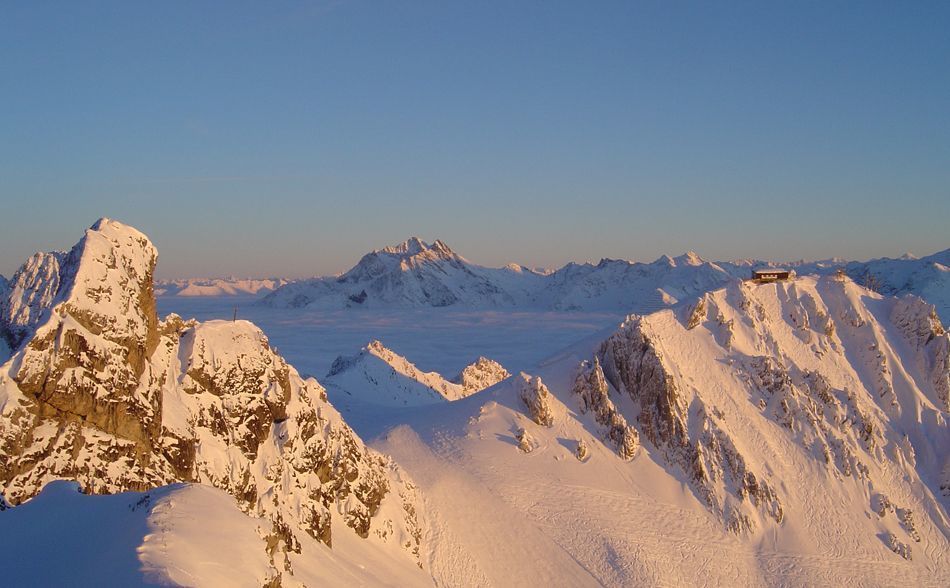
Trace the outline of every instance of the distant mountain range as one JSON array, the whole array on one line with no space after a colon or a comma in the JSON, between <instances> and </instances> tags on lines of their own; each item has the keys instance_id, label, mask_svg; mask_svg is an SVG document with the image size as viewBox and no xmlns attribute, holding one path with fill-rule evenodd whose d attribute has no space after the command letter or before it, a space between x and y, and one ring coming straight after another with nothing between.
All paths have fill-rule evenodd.
<instances>
[{"instance_id":1,"label":"distant mountain range","mask_svg":"<svg viewBox=\"0 0 950 588\"><path fill-rule=\"evenodd\" d=\"M604 259L597 263L570 263L555 271L540 271L514 264L501 268L487 268L470 262L439 239L430 245L416 237L402 243L366 254L351 270L339 276L294 281L281 286L263 298L261 304L277 307L334 309L345 308L413 307L520 308L563 310L612 311L644 314L748 277L753 269L783 267L795 270L798 274L827 275L841 270L858 283L885 294L914 293L933 303L944 320L950 320L950 249L922 258L909 256L860 262L833 259L813 262L802 261L782 264L761 259L710 263L692 251L677 257L664 256L651 263Z\"/></svg>"},{"instance_id":2,"label":"distant mountain range","mask_svg":"<svg viewBox=\"0 0 950 588\"><path fill-rule=\"evenodd\" d=\"M193 278L169 280L155 280L155 295L160 296L170 295L188 297L219 296L250 295L261 295L269 293L291 281L283 278L249 279L227 277L223 278Z\"/></svg>"}]
</instances>

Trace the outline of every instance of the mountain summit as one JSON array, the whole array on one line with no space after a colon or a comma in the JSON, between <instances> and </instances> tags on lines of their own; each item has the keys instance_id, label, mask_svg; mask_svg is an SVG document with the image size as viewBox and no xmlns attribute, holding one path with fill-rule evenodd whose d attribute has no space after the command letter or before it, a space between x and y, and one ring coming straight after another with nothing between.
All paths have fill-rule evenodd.
<instances>
[{"instance_id":1,"label":"mountain summit","mask_svg":"<svg viewBox=\"0 0 950 588\"><path fill-rule=\"evenodd\" d=\"M0 370L0 488L5 501L15 505L34 497L50 480L71 479L86 493L142 491L178 482L200 483L223 490L235 498L241 511L268 521L263 530L272 567L257 583L278 583L282 575L290 576L300 553L320 553L319 542L331 547L339 534L355 534L383 551L404 553L392 566L417 563L421 533L415 521L413 488L391 461L367 448L327 401L325 390L313 379L304 379L273 350L260 329L245 321L186 322L176 315L157 319L152 279L158 253L145 234L115 221L102 218L66 256L34 257L20 270L3 318L6 333L14 333L14 355Z\"/></svg>"},{"instance_id":2,"label":"mountain summit","mask_svg":"<svg viewBox=\"0 0 950 588\"><path fill-rule=\"evenodd\" d=\"M437 240L430 245L415 236L404 242L368 253L351 269L337 278L320 278L287 284L263 299L263 304L273 306L297 307L308 306L324 308L394 306L403 307L439 307L456 305L470 307L495 307L514 306L517 301L515 295L505 285L511 272L480 267L459 256L443 241Z\"/></svg>"}]
</instances>

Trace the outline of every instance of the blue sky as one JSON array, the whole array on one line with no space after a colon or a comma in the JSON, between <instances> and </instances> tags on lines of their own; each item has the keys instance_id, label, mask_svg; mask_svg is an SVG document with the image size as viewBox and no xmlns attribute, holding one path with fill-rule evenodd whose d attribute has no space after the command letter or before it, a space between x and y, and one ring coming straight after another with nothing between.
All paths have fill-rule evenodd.
<instances>
[{"instance_id":1,"label":"blue sky","mask_svg":"<svg viewBox=\"0 0 950 588\"><path fill-rule=\"evenodd\" d=\"M476 263L546 265L605 257L647 260L692 249L708 258L769 257L782 259L927 254L950 245L950 3L855 2L328 2L6 3L0 25L0 274L9 275L33 250L70 247L100 215L118 218L148 233L160 250L159 275L315 275L345 270L365 252L416 235L442 239Z\"/></svg>"}]
</instances>

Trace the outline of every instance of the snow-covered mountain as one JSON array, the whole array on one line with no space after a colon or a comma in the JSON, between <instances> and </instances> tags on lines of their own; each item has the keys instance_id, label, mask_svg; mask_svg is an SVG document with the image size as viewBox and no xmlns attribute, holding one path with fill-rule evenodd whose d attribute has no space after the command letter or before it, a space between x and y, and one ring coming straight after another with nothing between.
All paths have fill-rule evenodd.
<instances>
[{"instance_id":1,"label":"snow-covered mountain","mask_svg":"<svg viewBox=\"0 0 950 588\"><path fill-rule=\"evenodd\" d=\"M403 243L367 254L354 268L337 278L320 278L287 284L264 298L262 303L271 306L328 308L450 306L477 308L533 308L567 310L620 310L626 312L647 312L673 304L680 298L692 296L721 286L733 278L727 271L691 252L676 258L665 257L648 264L606 259L596 264L569 264L555 272L540 272L516 265L499 268L486 268L473 264L457 254L440 240L430 245L415 237Z\"/></svg>"},{"instance_id":2,"label":"snow-covered mountain","mask_svg":"<svg viewBox=\"0 0 950 588\"><path fill-rule=\"evenodd\" d=\"M156 296L210 297L221 296L252 295L265 295L290 282L290 280L282 278L252 279L229 278L194 278L156 281L154 289Z\"/></svg>"},{"instance_id":3,"label":"snow-covered mountain","mask_svg":"<svg viewBox=\"0 0 950 588\"><path fill-rule=\"evenodd\" d=\"M442 240L430 245L414 237L403 243L367 254L356 266L341 276L291 282L278 288L262 300L263 305L294 308L306 306L319 309L454 306L484 309L508 308L558 310L610 311L644 314L722 287L732 281L748 278L751 270L769 267L783 267L796 270L799 275L829 275L841 270L858 282L883 293L894 294L914 293L933 303L944 321L950 321L950 250L919 259L909 256L855 263L837 259L783 263L751 259L725 262L707 262L693 251L674 258L664 256L651 263L605 259L597 263L570 263L555 271L541 272L513 264L502 268L487 268L476 265L455 253Z\"/></svg>"},{"instance_id":4,"label":"snow-covered mountain","mask_svg":"<svg viewBox=\"0 0 950 588\"><path fill-rule=\"evenodd\" d=\"M186 322L173 314L161 321L156 315L152 279L157 254L149 239L133 228L101 218L68 254L32 258L17 274L4 321L15 355L0 368L0 492L7 503L17 505L35 496L50 480L75 480L84 492L96 494L146 490L181 482L207 485L227 492L260 529L268 564L265 575L253 579L254 585L302 582L294 570L309 568L311 555L338 543L341 535L361 538L373 553L396 573L418 568L421 532L416 516L416 496L411 481L388 459L366 447L327 401L325 390L313 379L305 380L272 349L263 333L247 321ZM226 549L226 537L215 548ZM425 581L420 570L413 577Z\"/></svg>"},{"instance_id":5,"label":"snow-covered mountain","mask_svg":"<svg viewBox=\"0 0 950 588\"><path fill-rule=\"evenodd\" d=\"M917 259L909 254L897 259L884 258L863 262L848 262L845 267L846 273L856 281L882 293L897 295L908 293L916 294L935 305L943 322L950 323L950 249Z\"/></svg>"},{"instance_id":6,"label":"snow-covered mountain","mask_svg":"<svg viewBox=\"0 0 950 588\"><path fill-rule=\"evenodd\" d=\"M379 340L373 340L355 355L337 357L323 381L330 390L331 399L336 405L347 404L350 398L362 403L396 407L407 407L458 400L497 383L510 375L500 364L483 357L463 369L457 377L450 382L437 372L424 372L404 357L387 348Z\"/></svg>"},{"instance_id":7,"label":"snow-covered mountain","mask_svg":"<svg viewBox=\"0 0 950 588\"><path fill-rule=\"evenodd\" d=\"M430 245L414 237L400 244L371 252L363 257L356 266L340 276L300 281L285 285L263 299L264 305L294 307L310 306L324 308L396 306L408 307L428 306L439 307L455 305L471 307L508 307L525 303L527 293L521 288L541 276L524 268L490 269L475 265L457 254L441 241L437 240Z\"/></svg>"},{"instance_id":8,"label":"snow-covered mountain","mask_svg":"<svg viewBox=\"0 0 950 588\"><path fill-rule=\"evenodd\" d=\"M865 289L848 279L826 275L773 284L734 283L677 307L630 318L600 343L582 342L540 365L535 376L521 374L456 402L423 405L410 412L379 412L359 429L377 448L393 455L419 484L429 506L429 524L439 537L430 567L437 580L449 584L549 583L553 585L683 585L701 577L714 585L946 585L950 578L950 427L950 335L942 327L933 307L915 296L886 297ZM506 547L495 550L479 541L484 536Z\"/></svg>"}]
</instances>

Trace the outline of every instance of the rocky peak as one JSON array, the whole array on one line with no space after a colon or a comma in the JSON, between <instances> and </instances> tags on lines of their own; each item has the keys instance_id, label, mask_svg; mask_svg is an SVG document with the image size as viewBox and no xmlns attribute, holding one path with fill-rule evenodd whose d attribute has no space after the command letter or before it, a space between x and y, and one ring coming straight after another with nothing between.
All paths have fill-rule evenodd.
<instances>
[{"instance_id":1,"label":"rocky peak","mask_svg":"<svg viewBox=\"0 0 950 588\"><path fill-rule=\"evenodd\" d=\"M396 542L418 558L420 533L414 517L414 492L393 463L366 447L327 401L324 389L313 379L305 380L272 349L263 333L248 321L186 322L174 315L159 323L151 284L157 254L147 237L132 228L104 218L92 227L60 264L58 292L44 319L0 374L0 494L13 505L28 500L52 479L75 479L85 492L106 493L147 489L176 482L196 482L224 489L249 513L272 520L275 544L283 551L300 551L303 533L330 546L335 519L366 539Z\"/></svg>"},{"instance_id":2,"label":"rocky peak","mask_svg":"<svg viewBox=\"0 0 950 588\"><path fill-rule=\"evenodd\" d=\"M418 237L413 236L400 244L389 246L374 252L402 256L409 256L417 254L430 248L427 244Z\"/></svg>"},{"instance_id":3,"label":"rocky peak","mask_svg":"<svg viewBox=\"0 0 950 588\"><path fill-rule=\"evenodd\" d=\"M698 266L707 263L695 252L691 250L684 254L675 258L674 261L677 266Z\"/></svg>"},{"instance_id":4,"label":"rocky peak","mask_svg":"<svg viewBox=\"0 0 950 588\"><path fill-rule=\"evenodd\" d=\"M475 362L465 367L452 381L457 384L461 385L465 396L469 395L494 385L499 382L511 376L511 375L502 365L495 361L484 357L479 357Z\"/></svg>"}]
</instances>

